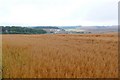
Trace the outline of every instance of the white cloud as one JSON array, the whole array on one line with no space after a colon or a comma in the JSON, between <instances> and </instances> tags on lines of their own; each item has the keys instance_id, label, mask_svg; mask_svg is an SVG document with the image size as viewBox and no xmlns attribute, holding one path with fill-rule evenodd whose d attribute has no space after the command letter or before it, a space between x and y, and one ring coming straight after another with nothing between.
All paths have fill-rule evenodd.
<instances>
[{"instance_id":1,"label":"white cloud","mask_svg":"<svg viewBox=\"0 0 120 80\"><path fill-rule=\"evenodd\" d=\"M117 24L117 4L118 0L114 1L116 0L0 0L0 12L1 10L0 17L0 25L59 25L57 26L62 25L113 25Z\"/></svg>"}]
</instances>

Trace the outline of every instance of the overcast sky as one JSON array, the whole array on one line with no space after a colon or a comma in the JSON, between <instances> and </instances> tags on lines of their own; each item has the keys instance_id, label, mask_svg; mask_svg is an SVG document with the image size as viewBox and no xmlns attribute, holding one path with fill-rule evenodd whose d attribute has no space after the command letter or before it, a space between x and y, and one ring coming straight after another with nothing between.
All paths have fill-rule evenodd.
<instances>
[{"instance_id":1,"label":"overcast sky","mask_svg":"<svg viewBox=\"0 0 120 80\"><path fill-rule=\"evenodd\" d=\"M120 0L0 0L0 25L11 25L28 26L66 26L81 25L85 26L98 25L117 25L118 23L118 1Z\"/></svg>"}]
</instances>

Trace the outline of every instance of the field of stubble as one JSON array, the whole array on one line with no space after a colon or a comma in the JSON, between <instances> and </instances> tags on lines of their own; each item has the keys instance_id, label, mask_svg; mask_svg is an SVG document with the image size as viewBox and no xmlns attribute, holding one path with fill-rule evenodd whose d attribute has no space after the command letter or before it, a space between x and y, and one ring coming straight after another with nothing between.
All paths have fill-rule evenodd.
<instances>
[{"instance_id":1,"label":"field of stubble","mask_svg":"<svg viewBox=\"0 0 120 80\"><path fill-rule=\"evenodd\" d=\"M87 34L83 35L61 34L53 34L49 35L3 35L2 39L3 43L2 42L3 58L3 78L114 78L118 77L118 43L117 38L118 38L116 34Z\"/></svg>"}]
</instances>

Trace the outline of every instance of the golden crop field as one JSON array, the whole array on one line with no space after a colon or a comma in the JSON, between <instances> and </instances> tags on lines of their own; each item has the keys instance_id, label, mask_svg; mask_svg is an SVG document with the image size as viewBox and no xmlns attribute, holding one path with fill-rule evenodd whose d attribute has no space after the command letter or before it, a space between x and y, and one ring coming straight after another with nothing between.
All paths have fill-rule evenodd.
<instances>
[{"instance_id":1,"label":"golden crop field","mask_svg":"<svg viewBox=\"0 0 120 80\"><path fill-rule=\"evenodd\" d=\"M117 78L118 76L118 38L117 34L67 34L44 34L40 35L3 35L2 38L3 63L3 78Z\"/></svg>"}]
</instances>

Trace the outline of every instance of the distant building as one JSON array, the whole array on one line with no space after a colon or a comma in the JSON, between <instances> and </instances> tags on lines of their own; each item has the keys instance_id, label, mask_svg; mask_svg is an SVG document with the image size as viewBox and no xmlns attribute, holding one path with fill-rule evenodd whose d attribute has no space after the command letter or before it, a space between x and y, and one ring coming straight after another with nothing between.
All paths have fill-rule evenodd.
<instances>
[{"instance_id":1,"label":"distant building","mask_svg":"<svg viewBox=\"0 0 120 80\"><path fill-rule=\"evenodd\" d=\"M44 30L48 33L60 34L61 33L65 33L67 32L63 29L42 29Z\"/></svg>"}]
</instances>

